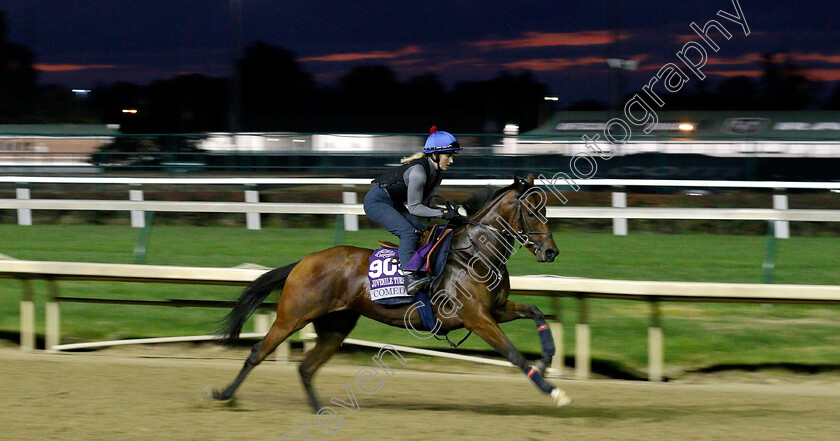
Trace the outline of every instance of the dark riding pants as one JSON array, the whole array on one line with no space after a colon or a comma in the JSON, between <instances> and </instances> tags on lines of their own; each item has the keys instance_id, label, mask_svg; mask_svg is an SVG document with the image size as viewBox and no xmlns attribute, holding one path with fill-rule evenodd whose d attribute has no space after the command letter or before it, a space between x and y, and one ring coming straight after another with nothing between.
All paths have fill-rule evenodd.
<instances>
[{"instance_id":1,"label":"dark riding pants","mask_svg":"<svg viewBox=\"0 0 840 441\"><path fill-rule=\"evenodd\" d=\"M402 269L404 268L416 250L420 234L423 229L423 225L417 217L409 213L403 204L395 204L386 190L376 183L366 195L363 203L365 212L369 218L399 238L399 255Z\"/></svg>"}]
</instances>

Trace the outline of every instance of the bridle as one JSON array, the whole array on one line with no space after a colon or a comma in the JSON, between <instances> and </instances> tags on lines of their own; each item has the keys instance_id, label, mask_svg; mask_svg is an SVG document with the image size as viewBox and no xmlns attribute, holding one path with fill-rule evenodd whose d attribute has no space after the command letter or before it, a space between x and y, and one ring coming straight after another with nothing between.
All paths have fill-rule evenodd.
<instances>
[{"instance_id":1,"label":"bridle","mask_svg":"<svg viewBox=\"0 0 840 441\"><path fill-rule=\"evenodd\" d=\"M490 225L470 220L465 221L465 233L472 247L473 247L486 258L478 245L472 238L466 226L474 226L486 229L507 238L515 240L520 243L520 250L524 245L527 249L531 244L534 250L538 250L544 245L547 240L553 238L552 232L548 231L544 232L532 231L525 221L525 216L523 212L523 200L517 197L516 216L517 230L515 234L506 229L500 229ZM538 242L534 242L530 236L544 235L543 239ZM503 195L501 195L490 206L497 204ZM470 247L455 250L462 250L470 248Z\"/></svg>"},{"instance_id":2,"label":"bridle","mask_svg":"<svg viewBox=\"0 0 840 441\"><path fill-rule=\"evenodd\" d=\"M520 241L520 248L523 246L534 245L534 249L540 249L545 243L549 239L553 238L553 235L551 231L540 232L538 231L532 231L525 221L525 216L522 209L523 202L521 198L517 198L517 207L518 227L517 236L525 238L525 242ZM538 243L534 242L531 238L532 235L544 235L543 239ZM523 230L523 225L527 230L528 231Z\"/></svg>"}]
</instances>

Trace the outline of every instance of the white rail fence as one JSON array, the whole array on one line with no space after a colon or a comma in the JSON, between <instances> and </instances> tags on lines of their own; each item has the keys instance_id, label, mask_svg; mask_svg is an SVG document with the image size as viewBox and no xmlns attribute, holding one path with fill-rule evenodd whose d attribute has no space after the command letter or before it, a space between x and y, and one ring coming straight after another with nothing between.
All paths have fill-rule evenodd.
<instances>
[{"instance_id":1,"label":"white rail fence","mask_svg":"<svg viewBox=\"0 0 840 441\"><path fill-rule=\"evenodd\" d=\"M369 185L370 179L342 178L124 178L0 176L0 183L16 184L16 199L0 199L0 209L17 209L19 225L32 225L32 210L65 210L130 211L131 226L144 227L143 211L241 213L246 214L246 224L249 229L261 228L260 214L309 214L344 215L345 230L358 230L358 216L364 214L358 195L351 187ZM629 180L597 179L575 181L581 187L612 187L612 207L548 207L548 218L599 218L612 219L614 235L628 235L627 219L668 219L741 220L774 221L776 238L789 238L789 221L826 222L840 222L840 210L789 210L786 190L829 190L840 193L840 182L723 181L679 180ZM769 189L773 190L772 209L728 209L654 208L627 207L626 191L628 187L644 187ZM176 202L143 200L142 185L231 185L244 187L244 202ZM29 186L33 184L101 184L129 186L129 200L110 201L102 200L32 200ZM259 185L341 185L349 188L342 196L342 203L259 203ZM547 195L551 198L552 191L559 191L573 200L573 192L566 181L546 178L536 180L537 185L548 189ZM501 186L510 184L510 180L484 180L463 179L442 181L442 186Z\"/></svg>"},{"instance_id":2,"label":"white rail fence","mask_svg":"<svg viewBox=\"0 0 840 441\"><path fill-rule=\"evenodd\" d=\"M591 356L588 298L646 301L650 306L650 325L648 329L648 379L660 382L664 377L664 333L661 326L661 302L736 302L740 303L840 305L840 286L713 283L609 280L545 276L513 276L511 280L511 292L516 295L553 297L553 309L549 324L557 347L552 374L562 376L564 350L563 341L563 321L561 297L573 297L579 302L577 319L575 323L575 378L585 379L590 376ZM20 279L23 285L20 307L21 321L21 348L26 351L35 349L35 318L34 295L31 280L48 280L49 291L45 314L45 341L47 350L64 350L105 345L178 341L211 340L214 336L198 336L131 340L116 342L98 342L67 345L60 345L59 302L73 302L178 306L230 307L230 302L179 300L139 301L120 299L67 298L59 295L58 282L71 280L228 285L244 286L262 274L264 270L229 268L206 268L89 263L1 260L0 277ZM504 361L465 356L449 352L439 352L400 346L397 350L504 365L510 365ZM256 317L256 332L243 335L247 337L261 337L269 330L270 318L266 313ZM346 343L380 347L381 343L347 339ZM278 349L278 358L288 358L288 344ZM310 334L304 333L303 338L311 338Z\"/></svg>"}]
</instances>

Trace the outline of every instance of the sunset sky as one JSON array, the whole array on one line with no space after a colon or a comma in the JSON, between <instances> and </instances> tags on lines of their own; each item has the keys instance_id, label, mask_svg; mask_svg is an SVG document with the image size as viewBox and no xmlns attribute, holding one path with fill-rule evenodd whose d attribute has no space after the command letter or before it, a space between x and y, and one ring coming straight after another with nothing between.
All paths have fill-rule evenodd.
<instances>
[{"instance_id":1,"label":"sunset sky","mask_svg":"<svg viewBox=\"0 0 840 441\"><path fill-rule=\"evenodd\" d=\"M733 36L728 40L714 30L709 33L721 50L708 52L708 64L701 70L713 81L736 75L758 76L761 72L761 54L783 52L800 66L809 78L826 83L825 91L833 90L840 78L840 20L836 0L775 1L771 0L739 0L750 33L747 37L741 25L716 15L719 9L735 15L736 11L731 0L463 1L290 1L242 0L242 45L258 40L290 49L317 80L326 85L354 66L379 64L391 66L403 80L427 72L437 73L449 86L459 80L491 79L500 70L530 69L566 104L584 98L607 100L608 59L615 36L612 17L620 15L619 55L640 62L627 84L638 90L666 63L679 63L676 53L689 41L704 42L690 27L692 21L702 27L710 20L718 20ZM0 0L0 8L7 13L10 40L28 45L36 54L41 83L58 83L83 89L118 81L145 83L189 72L226 77L230 74L230 0L74 0ZM612 13L619 4L619 14Z\"/></svg>"}]
</instances>

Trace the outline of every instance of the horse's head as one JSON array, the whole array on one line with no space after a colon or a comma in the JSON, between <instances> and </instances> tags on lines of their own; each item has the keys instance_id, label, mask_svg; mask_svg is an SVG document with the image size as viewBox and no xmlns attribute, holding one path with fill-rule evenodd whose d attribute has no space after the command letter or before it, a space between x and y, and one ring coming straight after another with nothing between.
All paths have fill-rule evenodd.
<instances>
[{"instance_id":1,"label":"horse's head","mask_svg":"<svg viewBox=\"0 0 840 441\"><path fill-rule=\"evenodd\" d=\"M535 255L538 262L552 262L560 252L547 225L546 210L546 203L548 198L545 191L533 185L533 174L527 178L515 177L512 185L496 190L488 188L481 192L474 195L463 204L473 220L492 226L512 237Z\"/></svg>"},{"instance_id":2,"label":"horse's head","mask_svg":"<svg viewBox=\"0 0 840 441\"><path fill-rule=\"evenodd\" d=\"M546 214L546 205L548 197L545 191L533 185L534 179L533 174L529 174L527 178L515 177L514 183L510 188L514 191L509 191L505 198L508 211L512 216L508 217L510 225L515 233L518 241L535 255L538 262L552 262L560 253L548 225Z\"/></svg>"}]
</instances>

